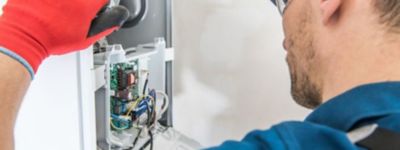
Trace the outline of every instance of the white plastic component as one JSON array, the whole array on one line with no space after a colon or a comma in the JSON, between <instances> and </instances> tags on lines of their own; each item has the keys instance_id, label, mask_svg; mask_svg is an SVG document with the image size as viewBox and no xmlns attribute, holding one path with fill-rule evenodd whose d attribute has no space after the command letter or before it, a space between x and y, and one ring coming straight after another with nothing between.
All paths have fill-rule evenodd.
<instances>
[{"instance_id":1,"label":"white plastic component","mask_svg":"<svg viewBox=\"0 0 400 150\"><path fill-rule=\"evenodd\" d=\"M113 45L111 52L108 54L106 64L110 65L113 64L122 63L126 63L127 61L124 49L123 50L122 45Z\"/></svg>"},{"instance_id":2,"label":"white plastic component","mask_svg":"<svg viewBox=\"0 0 400 150\"><path fill-rule=\"evenodd\" d=\"M175 49L173 48L167 48L169 49L165 49L165 61L173 61L175 57Z\"/></svg>"}]
</instances>

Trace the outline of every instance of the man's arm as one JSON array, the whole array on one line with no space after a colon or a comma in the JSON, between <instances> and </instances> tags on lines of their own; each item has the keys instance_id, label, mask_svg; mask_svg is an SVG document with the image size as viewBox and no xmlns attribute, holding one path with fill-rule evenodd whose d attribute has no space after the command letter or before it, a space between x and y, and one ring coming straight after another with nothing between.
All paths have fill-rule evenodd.
<instances>
[{"instance_id":1,"label":"man's arm","mask_svg":"<svg viewBox=\"0 0 400 150\"><path fill-rule=\"evenodd\" d=\"M14 148L13 141L13 137L14 127L17 115L23 98L30 84L31 78L28 71L24 66L14 59L4 54L0 53L0 150L10 150Z\"/></svg>"}]
</instances>

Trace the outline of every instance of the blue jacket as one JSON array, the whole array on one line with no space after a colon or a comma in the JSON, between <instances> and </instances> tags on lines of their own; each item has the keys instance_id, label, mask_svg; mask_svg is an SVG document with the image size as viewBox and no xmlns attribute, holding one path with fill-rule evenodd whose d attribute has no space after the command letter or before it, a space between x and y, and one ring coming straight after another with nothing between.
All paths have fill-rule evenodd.
<instances>
[{"instance_id":1,"label":"blue jacket","mask_svg":"<svg viewBox=\"0 0 400 150\"><path fill-rule=\"evenodd\" d=\"M379 125L379 127L391 130L396 132L400 132L400 82L387 82L385 83L377 83L360 86L346 92L330 100L316 109L303 121L294 121L286 122L273 126L271 129L263 131L262 130L254 131L245 136L241 141L227 141L217 147L209 148L209 150L254 150L258 149L269 150L360 150L364 149L357 146L350 142L347 136L347 132L362 126L375 123Z\"/></svg>"}]
</instances>

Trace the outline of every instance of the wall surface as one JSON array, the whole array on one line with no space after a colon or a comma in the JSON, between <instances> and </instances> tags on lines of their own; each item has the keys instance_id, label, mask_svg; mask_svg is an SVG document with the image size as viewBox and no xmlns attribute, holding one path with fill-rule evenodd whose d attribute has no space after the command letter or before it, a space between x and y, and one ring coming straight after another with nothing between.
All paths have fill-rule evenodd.
<instances>
[{"instance_id":1,"label":"wall surface","mask_svg":"<svg viewBox=\"0 0 400 150\"><path fill-rule=\"evenodd\" d=\"M198 140L206 146L218 144L227 139L241 139L248 132L255 129L267 129L272 125L285 120L302 120L309 111L299 106L292 101L290 94L290 83L288 70L285 60L285 52L282 47L283 34L281 26L281 18L275 7L267 0L174 0L174 44L176 48L175 77L175 127L184 133Z\"/></svg>"},{"instance_id":2,"label":"wall surface","mask_svg":"<svg viewBox=\"0 0 400 150\"><path fill-rule=\"evenodd\" d=\"M15 130L16 150L40 149L41 150L79 150L81 145L79 114L77 67L77 58L76 53L61 57L54 57L46 60L39 70L25 98L18 116L17 124Z\"/></svg>"}]
</instances>

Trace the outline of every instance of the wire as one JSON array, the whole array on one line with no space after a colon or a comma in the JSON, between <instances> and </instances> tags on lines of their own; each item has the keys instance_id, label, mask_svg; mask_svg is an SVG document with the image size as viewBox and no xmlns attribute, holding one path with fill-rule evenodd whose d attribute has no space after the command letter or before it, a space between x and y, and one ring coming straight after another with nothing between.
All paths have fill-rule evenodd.
<instances>
[{"instance_id":1,"label":"wire","mask_svg":"<svg viewBox=\"0 0 400 150\"><path fill-rule=\"evenodd\" d=\"M153 134L150 129L148 132L150 139L144 144L142 148L140 148L141 150L146 148L148 148L146 147L150 145L150 150L153 150L154 143L153 145L154 141Z\"/></svg>"},{"instance_id":2,"label":"wire","mask_svg":"<svg viewBox=\"0 0 400 150\"><path fill-rule=\"evenodd\" d=\"M154 98L151 96L143 96L135 102L134 105L131 106L129 110L126 114L126 116L130 116L129 115L137 106L141 101L148 97L148 99L149 97L151 101L154 101Z\"/></svg>"},{"instance_id":3,"label":"wire","mask_svg":"<svg viewBox=\"0 0 400 150\"><path fill-rule=\"evenodd\" d=\"M144 99L144 96L137 98L133 103L128 110L126 114L126 116L129 116L131 112L132 112L135 107L136 109L137 104L142 100Z\"/></svg>"},{"instance_id":4,"label":"wire","mask_svg":"<svg viewBox=\"0 0 400 150\"><path fill-rule=\"evenodd\" d=\"M149 144L150 146L150 150L153 150L153 144L154 146L153 141L154 141L153 136L153 132L152 134L150 126L152 126L152 122L149 121L153 119L149 118L152 116L152 118L155 118L155 103L153 103L153 108L152 112L150 106L147 107L147 113L149 117L148 116L147 124L149 128L148 129L148 133L150 138L149 141L148 141L139 149L141 150L145 149Z\"/></svg>"},{"instance_id":5,"label":"wire","mask_svg":"<svg viewBox=\"0 0 400 150\"><path fill-rule=\"evenodd\" d=\"M133 146L134 148L137 143L140 135L142 131L142 129L140 129L133 143Z\"/></svg>"},{"instance_id":6,"label":"wire","mask_svg":"<svg viewBox=\"0 0 400 150\"><path fill-rule=\"evenodd\" d=\"M143 96L137 99L134 104L132 104L128 111L125 115L126 117L130 117L129 116L137 106L140 102L146 98L150 98L150 100L153 104L153 110L155 110L155 99L151 96L146 95L148 96ZM147 108L147 112L151 112L151 114L148 114L148 120L155 120L151 122L151 123L155 122L156 118L155 113L157 112L153 111L154 112L149 111L152 109ZM148 106L150 105L149 103Z\"/></svg>"},{"instance_id":7,"label":"wire","mask_svg":"<svg viewBox=\"0 0 400 150\"><path fill-rule=\"evenodd\" d=\"M169 106L169 98L167 94L162 91L156 91L156 93L162 95L164 98L163 97L164 103L162 107L160 112L160 116L165 113Z\"/></svg>"},{"instance_id":8,"label":"wire","mask_svg":"<svg viewBox=\"0 0 400 150\"><path fill-rule=\"evenodd\" d=\"M129 116L131 112L132 114L133 108L134 110L137 106L146 96L143 96L139 97L138 100L137 98L135 102L134 100L134 102L128 110L126 114L126 116ZM152 98L151 96L150 98Z\"/></svg>"},{"instance_id":9,"label":"wire","mask_svg":"<svg viewBox=\"0 0 400 150\"><path fill-rule=\"evenodd\" d=\"M153 144L154 146L153 140L154 142L153 134L151 130L154 126L156 121L156 106L155 99L151 96L144 96L137 100L137 102L142 100L147 97L149 97L151 102L150 104L149 102L146 109L147 115L146 127L140 129L137 136L136 137L133 142L133 147L130 147L133 149L137 143L139 139L139 137L144 128L146 128L148 129L148 133L150 138L148 142L147 142L139 149L144 149L148 146L150 145L150 150L153 150ZM137 104L131 106L130 111L132 111L134 107L133 106L137 107L136 106ZM129 113L130 112L126 113L129 114ZM139 122L138 120L137 122Z\"/></svg>"},{"instance_id":10,"label":"wire","mask_svg":"<svg viewBox=\"0 0 400 150\"><path fill-rule=\"evenodd\" d=\"M147 123L147 127L150 127L151 123L150 120L152 120L153 116L152 118L152 114L153 114L149 105L147 105L147 116L148 114Z\"/></svg>"},{"instance_id":11,"label":"wire","mask_svg":"<svg viewBox=\"0 0 400 150\"><path fill-rule=\"evenodd\" d=\"M150 129L148 132L150 139L144 144L143 145L140 149L139 147L139 150L143 150L146 149L150 144L150 150L153 150L154 142L154 138L153 131L152 133Z\"/></svg>"},{"instance_id":12,"label":"wire","mask_svg":"<svg viewBox=\"0 0 400 150\"><path fill-rule=\"evenodd\" d=\"M154 98L152 101L152 104L153 108L151 114L151 118L148 119L150 120L151 119L152 120L150 125L149 126L150 129L154 127L157 119L156 112L156 102Z\"/></svg>"},{"instance_id":13,"label":"wire","mask_svg":"<svg viewBox=\"0 0 400 150\"><path fill-rule=\"evenodd\" d=\"M153 150L153 144L154 146L153 141L154 141L153 136L153 132L152 134L151 130L149 130L150 142L150 150Z\"/></svg>"},{"instance_id":14,"label":"wire","mask_svg":"<svg viewBox=\"0 0 400 150\"><path fill-rule=\"evenodd\" d=\"M148 74L147 72L147 75L143 90L143 96L139 97L128 110L126 114L126 116L129 116L132 112L143 99L147 97L150 97L150 99L154 99L153 97L146 95L146 91L148 83L149 72Z\"/></svg>"},{"instance_id":15,"label":"wire","mask_svg":"<svg viewBox=\"0 0 400 150\"><path fill-rule=\"evenodd\" d=\"M146 78L145 83L143 89L143 95L146 95L146 92L149 80L149 73L145 74L147 75Z\"/></svg>"}]
</instances>

